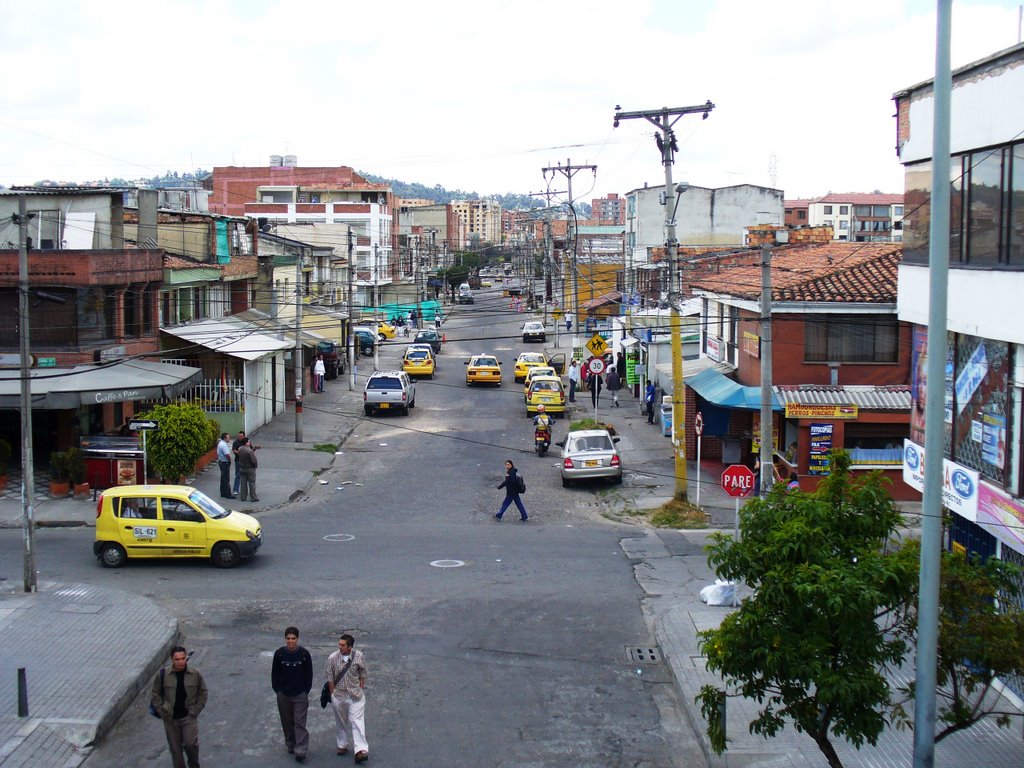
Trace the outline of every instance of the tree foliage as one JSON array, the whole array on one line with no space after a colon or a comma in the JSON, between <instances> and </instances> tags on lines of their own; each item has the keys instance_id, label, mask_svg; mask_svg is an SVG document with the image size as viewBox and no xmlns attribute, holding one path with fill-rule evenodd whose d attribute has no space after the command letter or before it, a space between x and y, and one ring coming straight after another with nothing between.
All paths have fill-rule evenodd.
<instances>
[{"instance_id":1,"label":"tree foliage","mask_svg":"<svg viewBox=\"0 0 1024 768\"><path fill-rule=\"evenodd\" d=\"M709 561L720 578L745 581L755 592L716 629L699 634L709 669L721 673L730 695L751 698L762 706L749 730L771 738L789 721L812 738L833 768L842 766L830 739L840 736L856 746L875 743L886 726L885 712L891 696L885 668L902 662L906 648L903 638L889 631L904 623L916 576L916 564L887 552L901 518L878 473L853 482L848 454L836 452L831 473L813 493L790 492L778 485L766 499L747 502L740 516L741 540L717 533L708 547ZM698 696L713 748L720 754L726 746L718 705L720 692L706 685Z\"/></svg>"},{"instance_id":2,"label":"tree foliage","mask_svg":"<svg viewBox=\"0 0 1024 768\"><path fill-rule=\"evenodd\" d=\"M215 445L218 437L219 427L216 422L208 418L202 409L192 404L156 405L138 418L159 421L159 429L150 432L147 438L147 454L149 466L156 475L170 482L177 482L194 471L197 460Z\"/></svg>"},{"instance_id":3,"label":"tree foliage","mask_svg":"<svg viewBox=\"0 0 1024 768\"><path fill-rule=\"evenodd\" d=\"M992 557L983 560L962 552L944 551L941 556L939 629L937 653L937 724L936 743L954 733L970 727L985 717L994 717L1000 726L1009 728L1011 712L999 709L1001 698L992 694L994 677L1024 673L1024 612L1020 607L1020 571L1015 566ZM912 727L912 718L904 706L914 695L914 684L900 689L901 699L894 704L894 718L898 727ZM914 564L920 560L920 543L915 540L904 545L901 555ZM907 635L912 637L916 632L917 615L914 611L908 618Z\"/></svg>"}]
</instances>

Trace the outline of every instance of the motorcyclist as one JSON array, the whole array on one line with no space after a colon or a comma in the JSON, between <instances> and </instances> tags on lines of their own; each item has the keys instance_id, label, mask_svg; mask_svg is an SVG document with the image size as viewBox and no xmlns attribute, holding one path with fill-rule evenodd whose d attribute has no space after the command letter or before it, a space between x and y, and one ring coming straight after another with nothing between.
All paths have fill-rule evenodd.
<instances>
[{"instance_id":1,"label":"motorcyclist","mask_svg":"<svg viewBox=\"0 0 1024 768\"><path fill-rule=\"evenodd\" d=\"M533 420L536 432L543 432L547 434L548 440L550 443L551 433L551 418L545 411L545 407L543 404L539 404L537 408L537 413Z\"/></svg>"}]
</instances>

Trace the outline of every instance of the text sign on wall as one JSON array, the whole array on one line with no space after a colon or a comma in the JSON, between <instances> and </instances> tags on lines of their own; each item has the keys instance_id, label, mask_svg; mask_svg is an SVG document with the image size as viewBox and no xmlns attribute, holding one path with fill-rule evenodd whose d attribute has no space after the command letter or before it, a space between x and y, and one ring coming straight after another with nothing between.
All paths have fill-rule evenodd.
<instances>
[{"instance_id":1,"label":"text sign on wall","mask_svg":"<svg viewBox=\"0 0 1024 768\"><path fill-rule=\"evenodd\" d=\"M979 473L943 457L942 492L943 506L972 522L977 522L979 493ZM903 479L906 484L922 492L924 491L925 453L924 448L907 438L904 442L903 461Z\"/></svg>"}]
</instances>

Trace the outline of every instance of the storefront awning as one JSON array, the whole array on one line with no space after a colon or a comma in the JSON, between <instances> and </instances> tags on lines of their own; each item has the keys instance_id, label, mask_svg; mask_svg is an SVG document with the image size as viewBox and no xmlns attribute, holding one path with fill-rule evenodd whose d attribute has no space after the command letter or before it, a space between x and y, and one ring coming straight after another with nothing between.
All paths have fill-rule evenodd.
<instances>
[{"instance_id":1,"label":"storefront awning","mask_svg":"<svg viewBox=\"0 0 1024 768\"><path fill-rule=\"evenodd\" d=\"M80 406L177 397L202 379L202 369L172 364L137 360L130 360L109 364L76 366L72 368L34 368L30 370L32 408L48 410L76 409ZM20 371L16 369L0 370L0 409L20 409Z\"/></svg>"},{"instance_id":2,"label":"storefront awning","mask_svg":"<svg viewBox=\"0 0 1024 768\"><path fill-rule=\"evenodd\" d=\"M230 317L215 320L206 320L182 326L160 329L163 333L226 355L250 361L273 355L282 350L294 347L294 341L283 340L263 332L259 325Z\"/></svg>"},{"instance_id":3,"label":"storefront awning","mask_svg":"<svg viewBox=\"0 0 1024 768\"><path fill-rule=\"evenodd\" d=\"M714 369L707 369L690 378L686 379L686 384L707 401L718 406L726 408L750 410L761 410L761 387L743 386ZM772 410L783 410L773 392L772 399Z\"/></svg>"}]
</instances>

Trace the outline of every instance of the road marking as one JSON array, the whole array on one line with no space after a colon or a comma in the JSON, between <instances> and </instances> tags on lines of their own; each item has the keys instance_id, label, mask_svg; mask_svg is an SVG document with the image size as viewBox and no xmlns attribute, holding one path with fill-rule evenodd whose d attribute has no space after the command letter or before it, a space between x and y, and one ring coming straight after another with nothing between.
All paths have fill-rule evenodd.
<instances>
[{"instance_id":1,"label":"road marking","mask_svg":"<svg viewBox=\"0 0 1024 768\"><path fill-rule=\"evenodd\" d=\"M324 541L337 542L346 542L351 541L355 539L354 535L346 534L330 534L323 537Z\"/></svg>"},{"instance_id":2,"label":"road marking","mask_svg":"<svg viewBox=\"0 0 1024 768\"><path fill-rule=\"evenodd\" d=\"M431 567L444 568L453 568L465 566L465 562L460 560L443 559L441 560L437 560L430 562Z\"/></svg>"}]
</instances>

